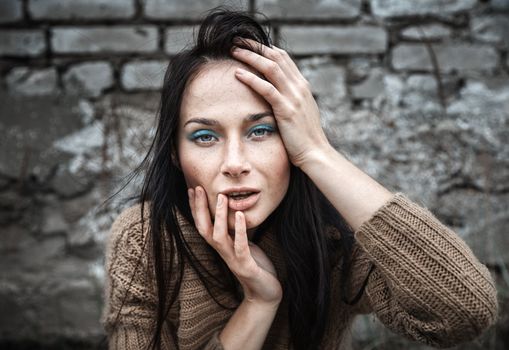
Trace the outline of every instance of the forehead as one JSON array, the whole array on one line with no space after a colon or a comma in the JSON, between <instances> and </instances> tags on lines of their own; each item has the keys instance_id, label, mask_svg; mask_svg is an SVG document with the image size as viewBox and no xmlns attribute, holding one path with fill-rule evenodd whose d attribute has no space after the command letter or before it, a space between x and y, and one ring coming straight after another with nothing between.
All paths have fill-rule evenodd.
<instances>
[{"instance_id":1,"label":"forehead","mask_svg":"<svg viewBox=\"0 0 509 350\"><path fill-rule=\"evenodd\" d=\"M271 110L270 106L264 99L248 86L238 80L235 76L235 70L239 67L256 73L252 68L240 62L231 60L224 60L226 61L213 62L208 63L200 69L200 71L189 83L184 92L182 101L180 117L181 123L185 123L186 120L194 117L207 118L207 117L217 119L223 116L236 117L244 116L251 113L258 113L267 110Z\"/></svg>"}]
</instances>

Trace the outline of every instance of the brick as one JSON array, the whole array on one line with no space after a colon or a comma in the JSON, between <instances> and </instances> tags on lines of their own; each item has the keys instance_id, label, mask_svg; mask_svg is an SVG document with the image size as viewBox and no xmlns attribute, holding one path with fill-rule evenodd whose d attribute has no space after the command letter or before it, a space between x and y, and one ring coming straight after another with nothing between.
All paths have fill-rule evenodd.
<instances>
[{"instance_id":1,"label":"brick","mask_svg":"<svg viewBox=\"0 0 509 350\"><path fill-rule=\"evenodd\" d=\"M3 31L0 31L0 56L37 56L45 52L46 46L43 32L39 30L7 30Z\"/></svg>"},{"instance_id":2,"label":"brick","mask_svg":"<svg viewBox=\"0 0 509 350\"><path fill-rule=\"evenodd\" d=\"M37 69L30 69L27 67L16 67L11 70L6 77L6 81L9 93L17 95L28 95L32 96L39 95L47 95L57 93L57 73L55 68Z\"/></svg>"},{"instance_id":3,"label":"brick","mask_svg":"<svg viewBox=\"0 0 509 350\"><path fill-rule=\"evenodd\" d=\"M280 30L281 37L286 43L287 49L295 54L371 54L384 53L386 49L388 38L385 29L379 27L369 26L347 26L343 27L331 26L282 26Z\"/></svg>"},{"instance_id":4,"label":"brick","mask_svg":"<svg viewBox=\"0 0 509 350\"><path fill-rule=\"evenodd\" d=\"M108 62L86 62L88 63L83 63L72 66L63 76L63 82L67 93L83 95L89 97L96 97L100 96L104 89L111 87L113 84L113 70L111 66Z\"/></svg>"},{"instance_id":5,"label":"brick","mask_svg":"<svg viewBox=\"0 0 509 350\"><path fill-rule=\"evenodd\" d=\"M152 52L156 51L158 46L158 35L156 26L117 26L115 27L69 27L57 28L52 30L51 46L53 51L57 53L123 53Z\"/></svg>"},{"instance_id":6,"label":"brick","mask_svg":"<svg viewBox=\"0 0 509 350\"><path fill-rule=\"evenodd\" d=\"M450 72L454 70L491 70L497 67L499 60L498 54L494 48L486 45L474 45L462 43L447 44L432 44L441 72ZM423 70L428 71L432 71L432 64L426 46L421 44L400 44L393 49L392 56L392 65L396 70L421 71Z\"/></svg>"},{"instance_id":7,"label":"brick","mask_svg":"<svg viewBox=\"0 0 509 350\"><path fill-rule=\"evenodd\" d=\"M368 77L363 81L358 84L351 86L351 92L353 97L359 99L370 99L375 98L381 94L384 90L384 84L383 80L385 72L380 68L373 68L369 73Z\"/></svg>"},{"instance_id":8,"label":"brick","mask_svg":"<svg viewBox=\"0 0 509 350\"><path fill-rule=\"evenodd\" d=\"M256 10L273 19L349 19L359 17L361 5L361 0L328 1L324 1L292 0L258 0L256 3Z\"/></svg>"},{"instance_id":9,"label":"brick","mask_svg":"<svg viewBox=\"0 0 509 350\"><path fill-rule=\"evenodd\" d=\"M370 0L372 13L376 16L387 18L388 17L398 17L415 16L436 15L451 14L472 9L476 4L477 0L449 0L445 1L429 0L410 1L392 0Z\"/></svg>"},{"instance_id":10,"label":"brick","mask_svg":"<svg viewBox=\"0 0 509 350\"><path fill-rule=\"evenodd\" d=\"M21 1L17 0L4 0L0 2L0 23L10 23L18 21L23 18L23 14Z\"/></svg>"},{"instance_id":11,"label":"brick","mask_svg":"<svg viewBox=\"0 0 509 350\"><path fill-rule=\"evenodd\" d=\"M497 44L501 47L506 49L509 48L509 16L505 15L486 15L484 16L473 17L470 25L473 37L484 42Z\"/></svg>"},{"instance_id":12,"label":"brick","mask_svg":"<svg viewBox=\"0 0 509 350\"><path fill-rule=\"evenodd\" d=\"M405 39L418 40L431 39L431 40L444 38L449 37L451 33L451 29L441 24L429 24L431 25L414 26L408 27L404 29L401 33L401 37Z\"/></svg>"},{"instance_id":13,"label":"brick","mask_svg":"<svg viewBox=\"0 0 509 350\"><path fill-rule=\"evenodd\" d=\"M148 18L161 19L199 19L209 10L214 7L221 5L229 6L235 9L244 10L248 10L249 0L210 0L192 1L170 0L147 0L142 2L144 15Z\"/></svg>"},{"instance_id":14,"label":"brick","mask_svg":"<svg viewBox=\"0 0 509 350\"><path fill-rule=\"evenodd\" d=\"M176 27L172 27L168 28L165 32L165 52L169 54L175 54L194 43L194 36L198 34L198 27L192 26L180 26Z\"/></svg>"},{"instance_id":15,"label":"brick","mask_svg":"<svg viewBox=\"0 0 509 350\"><path fill-rule=\"evenodd\" d=\"M121 81L123 88L129 91L140 90L156 90L161 89L163 82L165 73L168 63L167 61L159 61L154 60L150 61L137 61L128 63L123 66L121 76Z\"/></svg>"},{"instance_id":16,"label":"brick","mask_svg":"<svg viewBox=\"0 0 509 350\"><path fill-rule=\"evenodd\" d=\"M313 95L317 98L318 105L322 109L335 110L345 105L347 100L346 73L344 68L336 64L331 59L320 57L313 57L297 61L299 68L302 74L310 84Z\"/></svg>"},{"instance_id":17,"label":"brick","mask_svg":"<svg viewBox=\"0 0 509 350\"><path fill-rule=\"evenodd\" d=\"M110 19L129 18L133 16L135 12L134 0L29 0L28 5L28 11L31 17L35 19L52 19L56 20L75 19Z\"/></svg>"}]
</instances>

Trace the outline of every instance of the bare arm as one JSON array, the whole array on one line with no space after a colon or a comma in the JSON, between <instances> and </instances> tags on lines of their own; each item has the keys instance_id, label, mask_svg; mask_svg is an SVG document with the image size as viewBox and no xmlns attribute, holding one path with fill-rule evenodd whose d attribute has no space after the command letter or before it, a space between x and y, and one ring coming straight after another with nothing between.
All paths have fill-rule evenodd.
<instances>
[{"instance_id":1,"label":"bare arm","mask_svg":"<svg viewBox=\"0 0 509 350\"><path fill-rule=\"evenodd\" d=\"M248 300L244 300L239 306L226 325L220 334L219 338L224 349L239 349L248 350L261 349L277 311L279 304L275 305L265 305L252 302Z\"/></svg>"},{"instance_id":2,"label":"bare arm","mask_svg":"<svg viewBox=\"0 0 509 350\"><path fill-rule=\"evenodd\" d=\"M357 167L329 145L328 146L308 152L308 156L302 164L301 169L306 173L333 205L341 214L352 228L355 231L377 211L381 206L389 201L393 197L392 193Z\"/></svg>"}]
</instances>

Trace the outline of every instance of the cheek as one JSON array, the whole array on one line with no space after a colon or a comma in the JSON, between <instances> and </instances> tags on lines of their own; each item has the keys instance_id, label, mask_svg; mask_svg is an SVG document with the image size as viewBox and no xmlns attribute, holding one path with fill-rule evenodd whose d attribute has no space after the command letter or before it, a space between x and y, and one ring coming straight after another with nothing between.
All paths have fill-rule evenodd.
<instances>
[{"instance_id":1,"label":"cheek","mask_svg":"<svg viewBox=\"0 0 509 350\"><path fill-rule=\"evenodd\" d=\"M186 181L188 187L195 187L198 185L206 186L210 182L212 177L210 170L214 168L213 161L210 156L202 154L204 152L193 152L188 150L184 147L179 153L180 165Z\"/></svg>"},{"instance_id":2,"label":"cheek","mask_svg":"<svg viewBox=\"0 0 509 350\"><path fill-rule=\"evenodd\" d=\"M285 149L283 144L280 140L269 147L266 148L259 153L261 159L263 159L261 166L263 167L265 176L271 188L270 189L271 193L276 196L281 196L285 194L287 190L290 176L290 163Z\"/></svg>"},{"instance_id":3,"label":"cheek","mask_svg":"<svg viewBox=\"0 0 509 350\"><path fill-rule=\"evenodd\" d=\"M286 151L282 145L278 152L274 158L279 160L274 166L275 171L277 174L278 178L279 178L283 181L288 180L290 175L290 164Z\"/></svg>"}]
</instances>

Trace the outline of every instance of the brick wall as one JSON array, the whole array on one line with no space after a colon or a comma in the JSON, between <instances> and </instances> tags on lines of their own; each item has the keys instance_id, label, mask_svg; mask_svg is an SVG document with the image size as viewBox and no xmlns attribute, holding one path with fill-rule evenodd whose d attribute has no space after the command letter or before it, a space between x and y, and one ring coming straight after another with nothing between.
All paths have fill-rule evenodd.
<instances>
[{"instance_id":1,"label":"brick wall","mask_svg":"<svg viewBox=\"0 0 509 350\"><path fill-rule=\"evenodd\" d=\"M152 126L165 67L173 55L190 43L202 13L217 5L226 4L250 11L259 10L270 19L276 44L290 51L312 87L322 112L323 124L332 143L352 161L393 191L401 191L429 208L467 241L481 260L489 265L498 281L503 308L498 325L479 342L461 348L506 348L509 325L507 309L507 266L509 262L508 212L509 166L508 128L509 112L509 0L422 0L417 2L400 0L341 0L335 1L273 0L187 1L167 0L5 0L0 2L0 219L1 226L0 255L0 345L72 348L91 346L102 334L98 321L102 305L103 269L103 245L113 218L126 204L119 199L139 189L141 179L135 178L118 198L101 206L102 201L119 188L125 177L139 164L153 134ZM357 322L353 332L358 349L378 342L387 346L411 347L366 317Z\"/></svg>"}]
</instances>

